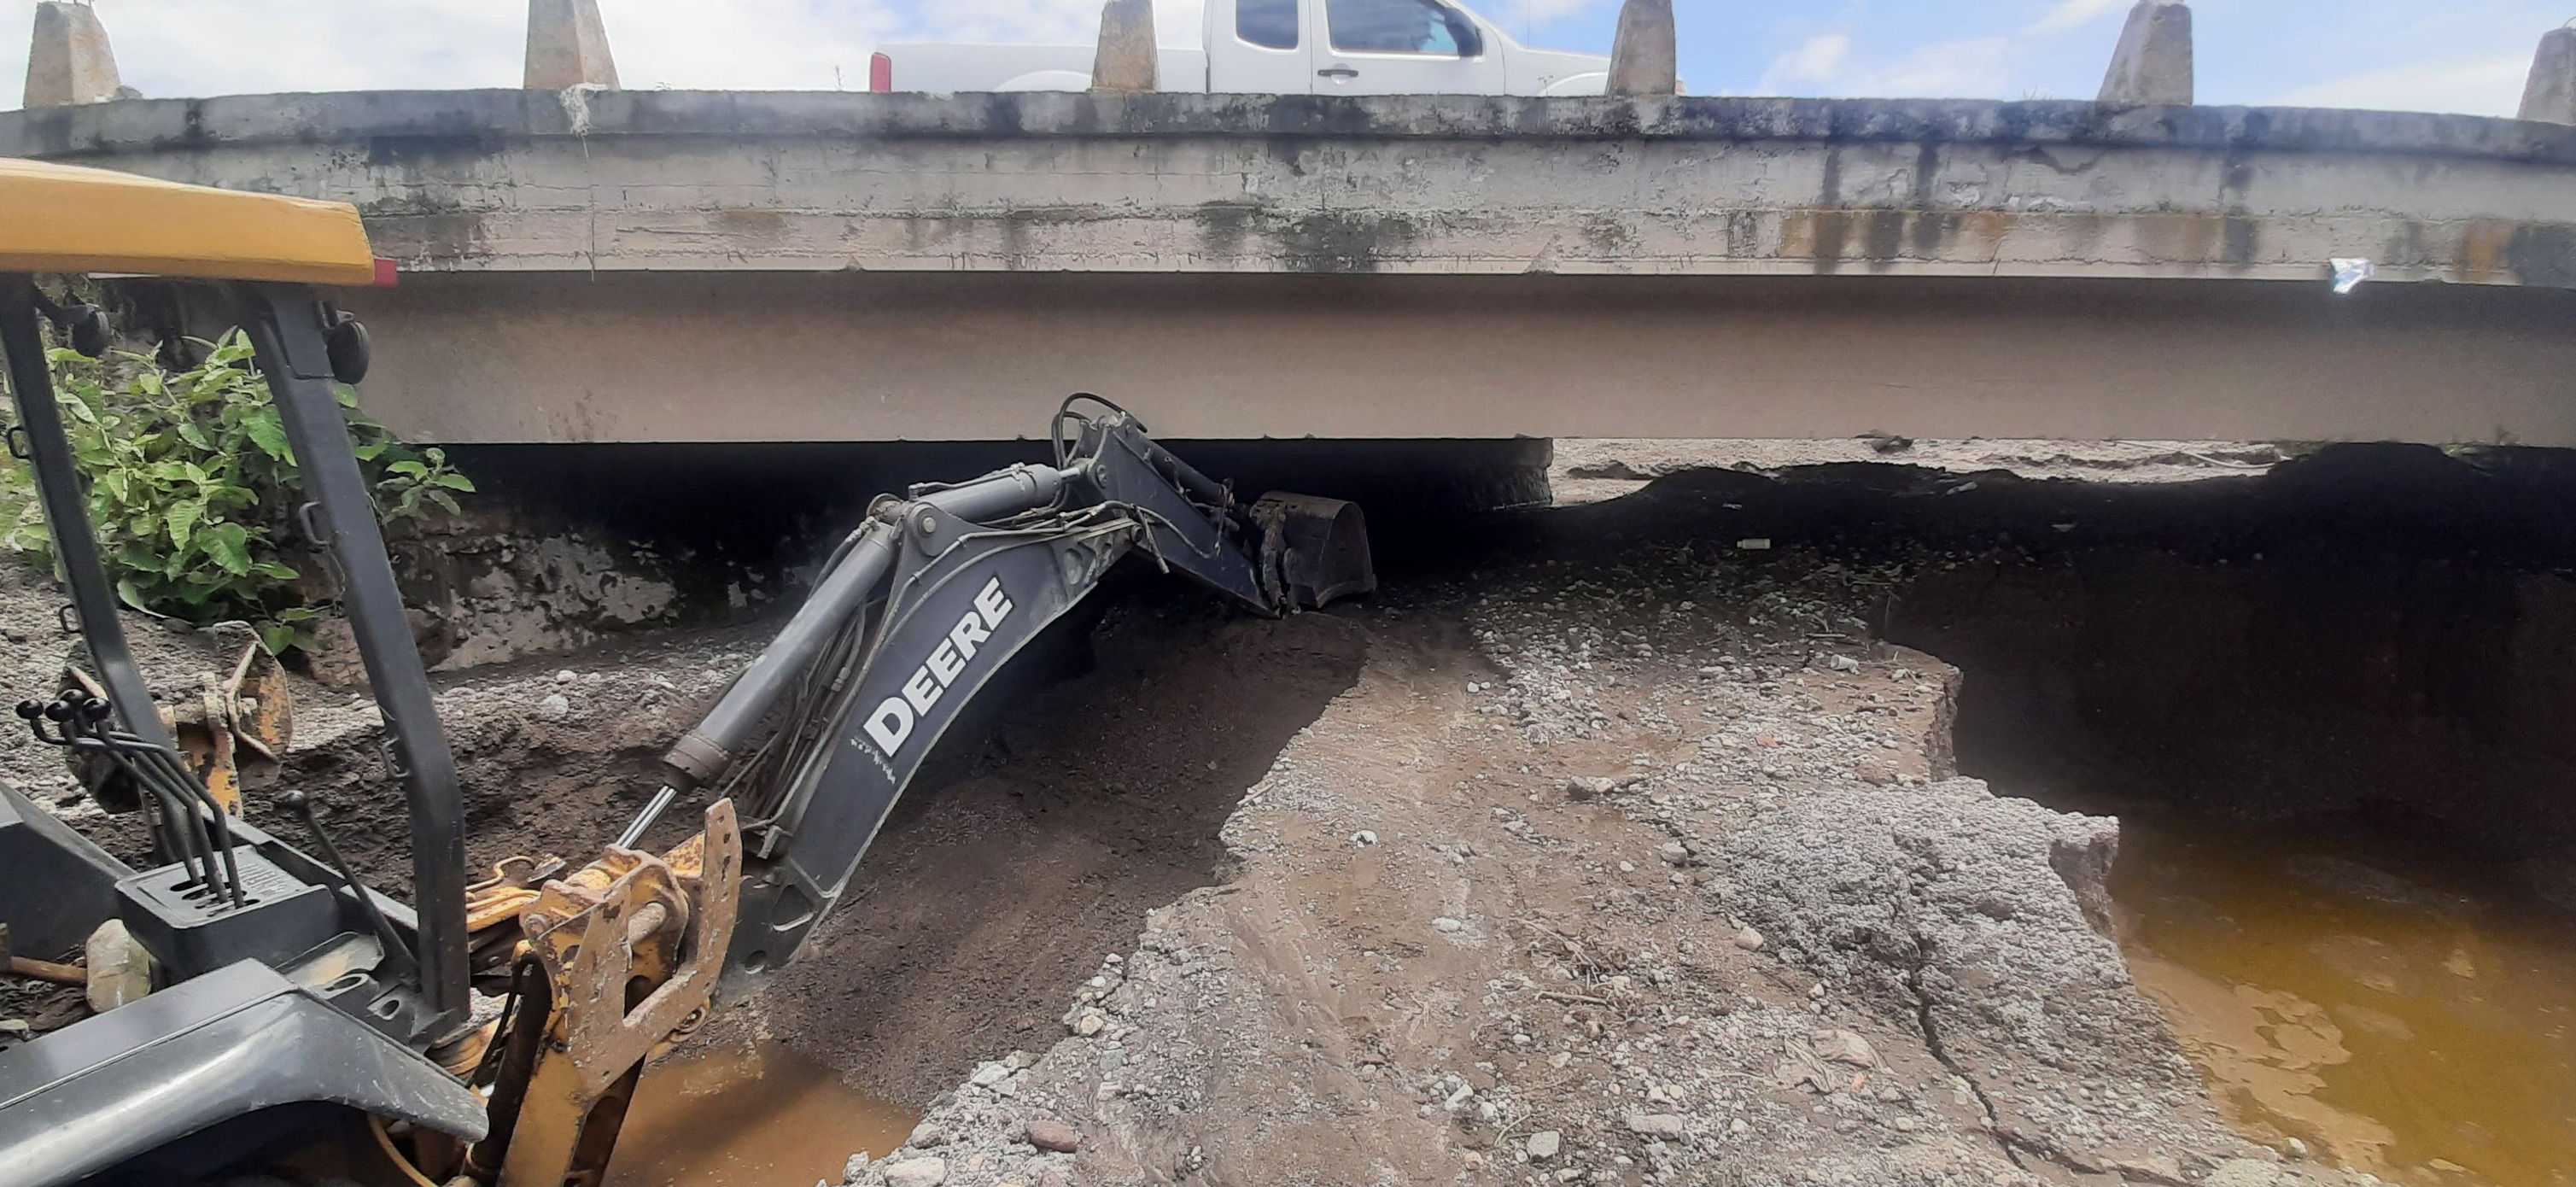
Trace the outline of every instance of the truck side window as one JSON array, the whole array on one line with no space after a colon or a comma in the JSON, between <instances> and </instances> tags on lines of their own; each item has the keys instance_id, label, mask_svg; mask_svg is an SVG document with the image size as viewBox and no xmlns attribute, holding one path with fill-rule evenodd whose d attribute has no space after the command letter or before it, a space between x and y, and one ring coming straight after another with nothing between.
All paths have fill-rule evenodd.
<instances>
[{"instance_id":1,"label":"truck side window","mask_svg":"<svg viewBox=\"0 0 2576 1187\"><path fill-rule=\"evenodd\" d=\"M1409 53L1467 58L1481 56L1484 47L1475 25L1462 14L1437 0L1329 0L1329 33L1332 46L1336 51Z\"/></svg>"},{"instance_id":2,"label":"truck side window","mask_svg":"<svg viewBox=\"0 0 2576 1187\"><path fill-rule=\"evenodd\" d=\"M1292 51L1300 45L1299 12L1300 0L1237 0L1237 33L1241 40L1253 46Z\"/></svg>"}]
</instances>

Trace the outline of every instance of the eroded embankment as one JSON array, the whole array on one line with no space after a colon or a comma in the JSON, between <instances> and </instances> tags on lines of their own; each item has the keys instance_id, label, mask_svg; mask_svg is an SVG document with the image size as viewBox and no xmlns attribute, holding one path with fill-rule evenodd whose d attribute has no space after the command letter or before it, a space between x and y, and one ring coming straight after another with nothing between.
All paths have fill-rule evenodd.
<instances>
[{"instance_id":1,"label":"eroded embankment","mask_svg":"<svg viewBox=\"0 0 2576 1187\"><path fill-rule=\"evenodd\" d=\"M2464 830L2520 818L2527 802L2411 778L2442 759L2414 751L2332 798L2280 773L2407 703L2417 744L2485 733L2499 749L2548 749L2522 725L2547 716L2548 681L2478 703L2438 696L2477 671L2480 637L2554 649L2551 557L2569 554L2528 509L2557 482L2545 456L2458 463L2434 455L2355 452L2299 463L2277 478L2140 490L1876 468L1674 478L1635 501L1518 523L1463 581L1391 596L1367 614L1371 661L1358 684L1297 739L1227 827L1241 865L1225 886L1154 913L1140 948L1106 964L1066 1019L1076 1037L990 1065L934 1105L926 1131L877 1176L992 1180L1318 1182L1382 1179L1819 1182L2157 1181L2256 1183L2335 1174L2238 1141L2219 1125L2197 1075L2123 966L2105 885L2117 827L1946 779L1948 667L1887 637L1969 655L1960 761L2047 802L2291 817L2318 807L2413 799ZM2187 746L2144 768L2115 744L2152 728L2089 729L2119 708L2065 704L2061 694L2114 679L2135 664L2160 727L2227 735L2266 780L2171 778L2197 769ZM2371 687L2333 678L2351 654L2416 656L2467 648L2458 664L2386 663ZM1069 1121L1089 1145L1069 1162L1026 1143L1030 1119ZM2522 600L2416 598L2421 588L2521 591ZM2124 612L2177 621L2179 647L2121 621ZM2256 1132L2286 1152L2341 1156L2278 1128ZM1568 800L1568 778L1625 782L1610 796ZM2350 1159L2409 1177L2452 1173L2420 1152L2408 1167ZM2263 629L2266 613L2301 622L2293 643ZM2306 590L2329 612L2300 616Z\"/></svg>"}]
</instances>

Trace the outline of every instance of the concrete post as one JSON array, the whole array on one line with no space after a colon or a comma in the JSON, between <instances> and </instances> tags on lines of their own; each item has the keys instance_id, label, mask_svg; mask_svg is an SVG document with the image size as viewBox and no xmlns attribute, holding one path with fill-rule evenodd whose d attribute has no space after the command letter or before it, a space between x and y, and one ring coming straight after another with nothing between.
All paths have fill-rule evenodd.
<instances>
[{"instance_id":1,"label":"concrete post","mask_svg":"<svg viewBox=\"0 0 2576 1187\"><path fill-rule=\"evenodd\" d=\"M2138 0L2128 17L2098 98L2100 103L2117 106L2190 105L2194 100L2194 53L2191 12L2183 0Z\"/></svg>"},{"instance_id":2,"label":"concrete post","mask_svg":"<svg viewBox=\"0 0 2576 1187\"><path fill-rule=\"evenodd\" d=\"M524 80L526 90L561 90L581 85L617 89L619 82L597 0L529 0Z\"/></svg>"},{"instance_id":3,"label":"concrete post","mask_svg":"<svg viewBox=\"0 0 2576 1187\"><path fill-rule=\"evenodd\" d=\"M121 84L108 36L95 11L86 4L46 0L35 5L34 25L22 106L32 109L91 103L117 99Z\"/></svg>"},{"instance_id":4,"label":"concrete post","mask_svg":"<svg viewBox=\"0 0 2576 1187\"><path fill-rule=\"evenodd\" d=\"M2519 111L2521 120L2576 126L2576 25L2549 32L2540 42Z\"/></svg>"},{"instance_id":5,"label":"concrete post","mask_svg":"<svg viewBox=\"0 0 2576 1187\"><path fill-rule=\"evenodd\" d=\"M1106 93L1149 93L1159 89L1157 39L1151 0L1109 0L1104 7L1092 78L1092 91Z\"/></svg>"},{"instance_id":6,"label":"concrete post","mask_svg":"<svg viewBox=\"0 0 2576 1187\"><path fill-rule=\"evenodd\" d=\"M1673 0L1625 0L1617 25L1606 93L1614 97L1673 96L1678 91L1677 54Z\"/></svg>"}]
</instances>

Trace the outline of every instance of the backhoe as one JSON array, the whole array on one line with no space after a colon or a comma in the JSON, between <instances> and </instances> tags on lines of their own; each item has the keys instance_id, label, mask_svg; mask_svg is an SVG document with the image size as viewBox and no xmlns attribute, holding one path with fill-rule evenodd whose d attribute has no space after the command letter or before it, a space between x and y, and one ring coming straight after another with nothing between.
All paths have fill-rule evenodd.
<instances>
[{"instance_id":1,"label":"backhoe","mask_svg":"<svg viewBox=\"0 0 2576 1187\"><path fill-rule=\"evenodd\" d=\"M0 1186L220 1183L248 1176L513 1187L597 1184L608 1169L627 1102L651 1058L692 1032L720 995L754 992L838 907L877 831L961 711L1012 657L1131 556L1198 580L1256 614L1281 615L1374 588L1363 518L1352 504L1276 492L1248 503L1152 441L1136 418L1097 396L1068 399L1050 425L1053 459L877 499L777 636L671 750L642 814L577 869L520 856L472 878L457 773L334 386L364 380L369 338L331 294L393 281L348 205L194 187L75 167L0 160L0 343L17 417L7 444L34 472L84 662L17 705L24 729L65 752L100 805L146 818L159 864L136 870L12 789L0 787L0 960L27 975L82 981L93 1015L0 1051ZM98 276L111 286L171 285L246 331L302 475L300 530L326 556L385 728L384 759L409 808L409 901L383 893L341 858L302 788L253 786L285 748L286 680L258 640L196 701L157 705L124 635L51 382L45 333L91 354L112 334L101 310L47 292L39 277ZM658 854L634 848L657 817L691 793L715 793L697 834ZM269 794L306 824L300 845L253 826L240 811L250 794ZM105 955L83 967L49 958L76 948Z\"/></svg>"}]
</instances>

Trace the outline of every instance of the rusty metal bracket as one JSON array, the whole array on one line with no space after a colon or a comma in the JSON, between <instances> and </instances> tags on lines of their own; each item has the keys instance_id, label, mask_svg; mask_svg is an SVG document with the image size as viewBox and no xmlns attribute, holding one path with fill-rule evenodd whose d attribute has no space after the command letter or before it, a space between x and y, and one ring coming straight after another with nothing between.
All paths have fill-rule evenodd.
<instances>
[{"instance_id":1,"label":"rusty metal bracket","mask_svg":"<svg viewBox=\"0 0 2576 1187\"><path fill-rule=\"evenodd\" d=\"M604 1173L631 1090L647 1058L704 1019L736 923L741 878L741 832L729 798L707 808L705 831L659 858L611 845L600 859L566 879L549 882L521 917L521 928L551 987L552 1016L509 1132L499 1178L500 1187L560 1187L566 1183L595 1184Z\"/></svg>"},{"instance_id":2,"label":"rusty metal bracket","mask_svg":"<svg viewBox=\"0 0 2576 1187\"><path fill-rule=\"evenodd\" d=\"M523 913L540 900L543 884L562 875L567 863L562 858L513 856L494 864L490 876L467 886L467 925L472 966L477 976L506 975L523 937L520 930Z\"/></svg>"},{"instance_id":3,"label":"rusty metal bracket","mask_svg":"<svg viewBox=\"0 0 2576 1187\"><path fill-rule=\"evenodd\" d=\"M275 779L292 736L292 706L286 671L265 644L246 625L226 623L212 628L220 644L239 648L225 672L199 672L195 694L159 710L165 726L170 730L190 771L198 776L226 813L241 815L244 788L262 786ZM111 763L74 751L69 758L75 773L103 807L113 811L129 811L139 806L139 793ZM104 688L87 672L75 666L66 668L58 687L104 698Z\"/></svg>"}]
</instances>

